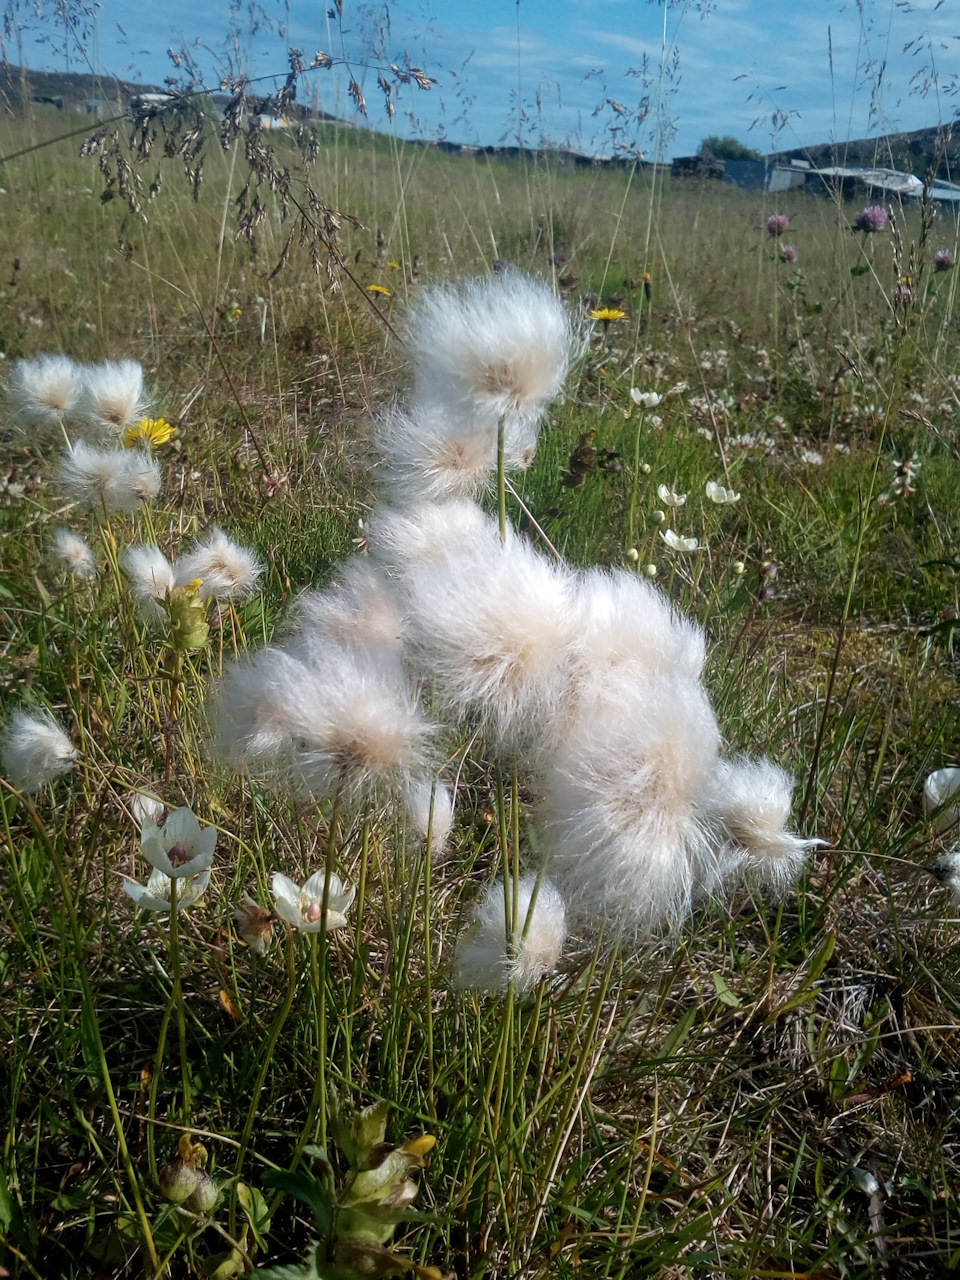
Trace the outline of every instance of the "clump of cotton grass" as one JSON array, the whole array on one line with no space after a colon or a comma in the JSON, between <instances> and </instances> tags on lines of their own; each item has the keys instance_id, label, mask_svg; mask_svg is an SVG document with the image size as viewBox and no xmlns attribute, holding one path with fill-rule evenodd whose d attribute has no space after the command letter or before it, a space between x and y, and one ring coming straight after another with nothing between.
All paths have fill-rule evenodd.
<instances>
[{"instance_id":1,"label":"clump of cotton grass","mask_svg":"<svg viewBox=\"0 0 960 1280\"><path fill-rule=\"evenodd\" d=\"M718 755L719 731L707 697L698 683L667 675L651 683L636 680L629 671L611 671L565 726L544 766L540 814L552 875L570 909L587 930L602 932L608 926L623 938L649 936L680 924L700 899L719 885L727 864L713 832L701 816L701 805L710 785Z\"/></svg>"},{"instance_id":2,"label":"clump of cotton grass","mask_svg":"<svg viewBox=\"0 0 960 1280\"><path fill-rule=\"evenodd\" d=\"M87 542L80 536L65 528L60 528L55 531L51 554L56 562L77 578L91 578L96 576L98 571L96 557Z\"/></svg>"},{"instance_id":3,"label":"clump of cotton grass","mask_svg":"<svg viewBox=\"0 0 960 1280\"><path fill-rule=\"evenodd\" d=\"M555 885L549 880L526 874L516 885L516 935L510 945L504 882L498 881L489 886L475 910L473 921L460 942L455 961L454 976L457 987L493 992L505 990L512 981L518 995L528 995L541 980L554 971L559 962L567 936L565 903ZM506 879L506 893L513 909L514 894L512 879Z\"/></svg>"},{"instance_id":4,"label":"clump of cotton grass","mask_svg":"<svg viewBox=\"0 0 960 1280\"><path fill-rule=\"evenodd\" d=\"M143 369L138 361L124 360L119 362L106 362L97 366L86 366L83 372L83 386L79 404L79 412L93 428L106 434L118 436L139 421L148 406L143 384Z\"/></svg>"},{"instance_id":5,"label":"clump of cotton grass","mask_svg":"<svg viewBox=\"0 0 960 1280\"><path fill-rule=\"evenodd\" d=\"M67 356L47 354L31 360L20 359L15 363L7 390L7 396L13 410L15 423L20 427L30 427L42 432L58 429L77 406L83 388L83 369Z\"/></svg>"},{"instance_id":6,"label":"clump of cotton grass","mask_svg":"<svg viewBox=\"0 0 960 1280\"><path fill-rule=\"evenodd\" d=\"M174 568L158 546L148 544L125 548L121 556L121 564L130 584L131 589L143 615L153 621L161 621L166 615L163 603L169 599L175 584Z\"/></svg>"},{"instance_id":7,"label":"clump of cotton grass","mask_svg":"<svg viewBox=\"0 0 960 1280\"><path fill-rule=\"evenodd\" d=\"M384 461L382 473L387 492L392 502L402 506L424 500L436 501L451 498L475 498L488 487L497 469L497 443L495 430L477 431L462 427L460 418L444 407L416 405L406 410L395 407L382 414L375 423L373 441Z\"/></svg>"},{"instance_id":8,"label":"clump of cotton grass","mask_svg":"<svg viewBox=\"0 0 960 1280\"><path fill-rule=\"evenodd\" d=\"M639 680L651 681L672 673L696 682L700 678L705 660L705 642L702 630L693 622L676 611L667 597L635 573L592 569L580 573L575 582L576 646L580 672L578 679L582 695L588 698L591 684L606 677L610 671L624 671Z\"/></svg>"},{"instance_id":9,"label":"clump of cotton grass","mask_svg":"<svg viewBox=\"0 0 960 1280\"><path fill-rule=\"evenodd\" d=\"M430 770L434 727L423 715L397 664L385 662L375 653L333 648L316 651L307 662L282 649L264 649L250 662L233 665L222 681L214 711L218 753L237 769L261 773L298 794L318 798L334 796L353 802L386 792L399 793L412 776L425 776Z\"/></svg>"},{"instance_id":10,"label":"clump of cotton grass","mask_svg":"<svg viewBox=\"0 0 960 1280\"><path fill-rule=\"evenodd\" d=\"M309 650L317 646L358 647L399 655L402 637L403 622L395 591L382 570L368 559L354 556L338 568L337 581L326 589L307 592L298 599L294 616L294 630L286 647L295 653L301 646Z\"/></svg>"},{"instance_id":11,"label":"clump of cotton grass","mask_svg":"<svg viewBox=\"0 0 960 1280\"><path fill-rule=\"evenodd\" d=\"M429 838L432 856L443 856L454 824L454 803L452 791L447 785L439 781L414 779L409 782L403 792L409 832L420 842L425 845Z\"/></svg>"},{"instance_id":12,"label":"clump of cotton grass","mask_svg":"<svg viewBox=\"0 0 960 1280\"><path fill-rule=\"evenodd\" d=\"M133 512L160 492L161 474L159 465L151 456L138 450L99 450L79 440L62 457L59 475L60 484L77 502L112 514Z\"/></svg>"},{"instance_id":13,"label":"clump of cotton grass","mask_svg":"<svg viewBox=\"0 0 960 1280\"><path fill-rule=\"evenodd\" d=\"M72 770L77 759L77 752L66 733L49 713L33 715L20 709L12 713L0 737L0 758L6 778L17 790L28 793L37 791L55 778Z\"/></svg>"},{"instance_id":14,"label":"clump of cotton grass","mask_svg":"<svg viewBox=\"0 0 960 1280\"><path fill-rule=\"evenodd\" d=\"M407 508L380 507L369 522L367 536L370 557L377 565L395 577L415 567L457 562L466 565L493 553L501 543L497 522L472 501L462 499L443 502L423 502Z\"/></svg>"},{"instance_id":15,"label":"clump of cotton grass","mask_svg":"<svg viewBox=\"0 0 960 1280\"><path fill-rule=\"evenodd\" d=\"M400 579L405 597L408 649L417 669L430 674L434 690L451 714L459 718L474 717L482 724L488 747L515 760L521 753L529 756L547 737L568 692L576 632L572 574L539 554L524 539L511 535L503 545L494 537L465 555L409 568Z\"/></svg>"},{"instance_id":16,"label":"clump of cotton grass","mask_svg":"<svg viewBox=\"0 0 960 1280\"><path fill-rule=\"evenodd\" d=\"M583 349L584 338L548 285L517 272L493 279L468 282L462 286L442 285L424 290L408 311L404 325L405 344L416 370L415 401L419 405L449 416L457 431L491 432L503 419L508 453L514 465L529 465L535 450L538 424L547 404L560 393L574 358Z\"/></svg>"},{"instance_id":17,"label":"clump of cotton grass","mask_svg":"<svg viewBox=\"0 0 960 1280\"><path fill-rule=\"evenodd\" d=\"M213 527L203 541L199 541L191 553L179 559L174 568L174 586L183 586L200 579L199 595L201 599L244 599L255 591L264 568L253 552L236 544L219 528Z\"/></svg>"},{"instance_id":18,"label":"clump of cotton grass","mask_svg":"<svg viewBox=\"0 0 960 1280\"><path fill-rule=\"evenodd\" d=\"M784 892L793 885L803 869L809 851L825 842L818 839L804 839L788 831L794 785L791 777L781 768L769 760L741 757L730 760L719 760L703 803L704 816L719 824L723 833L733 841L735 850L743 850L747 856L743 865L773 889Z\"/></svg>"}]
</instances>

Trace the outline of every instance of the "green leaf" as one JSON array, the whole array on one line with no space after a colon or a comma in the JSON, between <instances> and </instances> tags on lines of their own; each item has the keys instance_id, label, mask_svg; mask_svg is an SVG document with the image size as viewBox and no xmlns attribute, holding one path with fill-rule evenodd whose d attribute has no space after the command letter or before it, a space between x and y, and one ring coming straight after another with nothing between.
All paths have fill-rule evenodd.
<instances>
[{"instance_id":1,"label":"green leaf","mask_svg":"<svg viewBox=\"0 0 960 1280\"><path fill-rule=\"evenodd\" d=\"M211 1280L229 1280L233 1277L243 1274L245 1268L243 1259L239 1251L235 1249L231 1249L225 1252L216 1253L203 1260L202 1267L204 1274Z\"/></svg>"},{"instance_id":2,"label":"green leaf","mask_svg":"<svg viewBox=\"0 0 960 1280\"><path fill-rule=\"evenodd\" d=\"M270 1228L272 1219L265 1199L257 1189L240 1182L237 1186L237 1197L258 1246L265 1252L268 1246L265 1238Z\"/></svg>"},{"instance_id":3,"label":"green leaf","mask_svg":"<svg viewBox=\"0 0 960 1280\"><path fill-rule=\"evenodd\" d=\"M263 1176L264 1184L302 1201L312 1209L320 1232L325 1236L330 1236L333 1224L333 1210L327 1190L323 1183L307 1170L302 1169L295 1172L283 1170L269 1170Z\"/></svg>"},{"instance_id":4,"label":"green leaf","mask_svg":"<svg viewBox=\"0 0 960 1280\"><path fill-rule=\"evenodd\" d=\"M713 972L712 978L719 1000L730 1007L735 1008L739 1008L742 1002L731 990L725 980L719 972Z\"/></svg>"},{"instance_id":5,"label":"green leaf","mask_svg":"<svg viewBox=\"0 0 960 1280\"><path fill-rule=\"evenodd\" d=\"M696 1008L690 1007L665 1040L659 1054L660 1060L669 1058L682 1043L687 1039L696 1017Z\"/></svg>"},{"instance_id":6,"label":"green leaf","mask_svg":"<svg viewBox=\"0 0 960 1280\"><path fill-rule=\"evenodd\" d=\"M867 263L861 263L850 268L850 273L852 277L856 277L861 276L869 272L871 264Z\"/></svg>"},{"instance_id":7,"label":"green leaf","mask_svg":"<svg viewBox=\"0 0 960 1280\"><path fill-rule=\"evenodd\" d=\"M97 1034L96 1016L85 1005L81 1008L80 1029L80 1038L82 1054L88 1079L92 1081L98 1081L101 1077L99 1038Z\"/></svg>"},{"instance_id":8,"label":"green leaf","mask_svg":"<svg viewBox=\"0 0 960 1280\"><path fill-rule=\"evenodd\" d=\"M263 1280L324 1280L320 1268L318 1253L318 1247L315 1243L310 1248L302 1264L290 1264L257 1269L256 1274L261 1276Z\"/></svg>"},{"instance_id":9,"label":"green leaf","mask_svg":"<svg viewBox=\"0 0 960 1280\"><path fill-rule=\"evenodd\" d=\"M11 1192L5 1168L0 1163L0 1234L9 1235L19 1232L21 1225L21 1218L18 1207Z\"/></svg>"}]
</instances>

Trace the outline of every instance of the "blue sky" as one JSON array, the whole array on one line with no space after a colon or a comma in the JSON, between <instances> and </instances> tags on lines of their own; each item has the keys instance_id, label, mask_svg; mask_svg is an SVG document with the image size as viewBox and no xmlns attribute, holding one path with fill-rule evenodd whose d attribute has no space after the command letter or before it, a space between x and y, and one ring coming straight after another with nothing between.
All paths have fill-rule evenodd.
<instances>
[{"instance_id":1,"label":"blue sky","mask_svg":"<svg viewBox=\"0 0 960 1280\"><path fill-rule=\"evenodd\" d=\"M497 0L400 0L388 6L344 2L340 24L318 0L263 0L250 35L252 0L233 13L225 0L169 0L153 6L127 0L100 0L85 48L96 70L159 83L172 71L166 48L189 45L212 85L225 56L255 77L284 72L286 48L296 44L309 59L320 48L340 60L334 69L310 73L314 94L323 108L352 119L356 112L346 92L351 76L363 87L373 127L389 128L376 73L384 58L400 63L405 54L440 83L428 93L411 86L401 89L394 126L401 136L440 134L465 143L515 141L520 127L526 141L544 140L607 154L615 141L655 153L658 119L672 121L674 132L662 145L666 155L691 153L706 133L734 134L761 151L856 137L947 122L960 110L960 14L955 0L919 5L906 0L794 0L794 4L773 4L768 0L707 0L688 4L646 0ZM26 36L25 57L29 65L64 68L62 39L40 46ZM70 68L83 66L74 47Z\"/></svg>"}]
</instances>

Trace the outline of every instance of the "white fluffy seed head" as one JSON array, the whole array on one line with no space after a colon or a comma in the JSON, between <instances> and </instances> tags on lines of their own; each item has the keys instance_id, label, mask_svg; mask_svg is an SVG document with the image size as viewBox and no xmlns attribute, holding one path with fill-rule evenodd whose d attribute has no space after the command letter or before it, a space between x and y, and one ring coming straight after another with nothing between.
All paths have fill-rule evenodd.
<instances>
[{"instance_id":1,"label":"white fluffy seed head","mask_svg":"<svg viewBox=\"0 0 960 1280\"><path fill-rule=\"evenodd\" d=\"M480 430L466 429L443 408L415 405L406 410L395 407L383 414L374 425L374 443L384 461L382 472L388 499L399 506L425 501L440 501L453 498L474 498L489 486L497 467L496 425Z\"/></svg>"},{"instance_id":2,"label":"white fluffy seed head","mask_svg":"<svg viewBox=\"0 0 960 1280\"><path fill-rule=\"evenodd\" d=\"M367 536L370 556L377 564L392 574L397 574L418 566L444 563L461 560L466 564L495 550L500 542L497 521L485 513L475 502L463 499L443 502L425 502L406 508L380 507L370 521Z\"/></svg>"},{"instance_id":3,"label":"white fluffy seed head","mask_svg":"<svg viewBox=\"0 0 960 1280\"><path fill-rule=\"evenodd\" d=\"M454 804L452 791L448 785L436 780L418 780L409 782L404 791L408 828L414 837L425 844L429 835L432 855L439 858L444 852L453 827L454 815Z\"/></svg>"},{"instance_id":4,"label":"white fluffy seed head","mask_svg":"<svg viewBox=\"0 0 960 1280\"><path fill-rule=\"evenodd\" d=\"M442 562L414 566L400 578L407 602L407 621L410 652L418 669L431 674L436 692L453 715L477 718L483 725L489 747L508 756L535 751L548 737L569 692L576 623L571 601L572 578L569 571L540 555L522 538L512 537L502 546L498 537Z\"/></svg>"},{"instance_id":5,"label":"white fluffy seed head","mask_svg":"<svg viewBox=\"0 0 960 1280\"><path fill-rule=\"evenodd\" d=\"M13 712L0 738L0 755L5 776L20 791L29 793L38 790L58 776L72 770L78 754L66 733L49 713L33 715L21 710Z\"/></svg>"},{"instance_id":6,"label":"white fluffy seed head","mask_svg":"<svg viewBox=\"0 0 960 1280\"><path fill-rule=\"evenodd\" d=\"M143 369L138 361L124 360L119 362L108 362L95 366L86 366L83 372L83 389L79 406L80 412L93 427L106 434L116 436L140 420L147 407L143 384Z\"/></svg>"},{"instance_id":7,"label":"white fluffy seed head","mask_svg":"<svg viewBox=\"0 0 960 1280\"><path fill-rule=\"evenodd\" d=\"M32 427L42 431L55 429L76 407L82 391L82 368L69 358L61 355L46 354L31 360L19 360L15 363L8 388L8 395L17 424L22 427Z\"/></svg>"},{"instance_id":8,"label":"white fluffy seed head","mask_svg":"<svg viewBox=\"0 0 960 1280\"><path fill-rule=\"evenodd\" d=\"M158 494L161 484L160 465L149 455L138 450L99 450L79 441L62 455L59 476L60 482L77 502L111 513L133 512Z\"/></svg>"},{"instance_id":9,"label":"white fluffy seed head","mask_svg":"<svg viewBox=\"0 0 960 1280\"><path fill-rule=\"evenodd\" d=\"M651 584L634 573L593 569L579 575L576 582L575 608L577 612L578 654L587 691L594 676L603 679L610 670L621 670L639 680L652 681L674 673L693 682L700 679L705 659L705 644L702 631L696 624L676 612L667 598Z\"/></svg>"},{"instance_id":10,"label":"white fluffy seed head","mask_svg":"<svg viewBox=\"0 0 960 1280\"><path fill-rule=\"evenodd\" d=\"M263 567L253 552L236 544L217 527L212 527L204 540L197 543L194 551L178 560L174 568L174 584L180 587L201 578L200 599L242 599L255 592Z\"/></svg>"},{"instance_id":11,"label":"white fluffy seed head","mask_svg":"<svg viewBox=\"0 0 960 1280\"><path fill-rule=\"evenodd\" d=\"M165 611L160 602L168 598L175 584L173 567L159 548L155 545L146 544L126 548L121 555L121 564L130 584L131 590L145 616L153 620L159 620L165 617Z\"/></svg>"},{"instance_id":12,"label":"white fluffy seed head","mask_svg":"<svg viewBox=\"0 0 960 1280\"><path fill-rule=\"evenodd\" d=\"M817 839L804 839L788 831L794 782L787 773L769 760L741 757L731 760L719 760L703 803L704 816L718 824L731 840L748 855L746 865L766 883L781 892L793 885L803 868L809 851L824 842Z\"/></svg>"},{"instance_id":13,"label":"white fluffy seed head","mask_svg":"<svg viewBox=\"0 0 960 1280\"><path fill-rule=\"evenodd\" d=\"M95 577L98 573L96 558L91 548L82 537L65 528L60 528L55 531L52 553L56 561L77 577Z\"/></svg>"},{"instance_id":14,"label":"white fluffy seed head","mask_svg":"<svg viewBox=\"0 0 960 1280\"><path fill-rule=\"evenodd\" d=\"M420 404L444 409L460 427L494 426L500 418L536 424L547 404L559 394L582 340L561 303L546 284L516 271L499 278L473 281L460 286L441 285L425 289L408 311L404 326L406 347L417 369L416 398Z\"/></svg>"},{"instance_id":15,"label":"white fluffy seed head","mask_svg":"<svg viewBox=\"0 0 960 1280\"><path fill-rule=\"evenodd\" d=\"M697 902L718 884L726 867L725 854L709 825L701 819L700 806L715 770L720 733L705 693L698 683L670 675L652 683L636 680L628 672L612 670L564 728L545 767L541 814L552 874L571 910L586 928L608 926L626 938L647 936L681 923Z\"/></svg>"},{"instance_id":16,"label":"white fluffy seed head","mask_svg":"<svg viewBox=\"0 0 960 1280\"><path fill-rule=\"evenodd\" d=\"M487 991L504 991L512 980L518 994L525 995L557 967L566 938L566 913L563 899L555 886L548 879L541 879L538 889L536 875L526 875L516 885L516 936L512 955L508 946L507 913L503 880L490 885L475 910L473 922L460 941L455 962L456 986ZM508 877L507 886L513 916L513 882Z\"/></svg>"},{"instance_id":17,"label":"white fluffy seed head","mask_svg":"<svg viewBox=\"0 0 960 1280\"><path fill-rule=\"evenodd\" d=\"M221 684L215 715L218 752L237 768L268 774L298 793L319 797L340 794L346 801L399 790L414 776L428 772L434 728L422 715L396 664L383 663L375 654L331 647L306 662L280 648L264 650L250 662L232 666Z\"/></svg>"},{"instance_id":18,"label":"white fluffy seed head","mask_svg":"<svg viewBox=\"0 0 960 1280\"><path fill-rule=\"evenodd\" d=\"M403 622L395 592L385 574L371 560L357 556L347 561L337 569L337 582L325 589L307 592L299 598L294 615L294 631L286 647L296 654L302 646L309 651L326 646L370 648L398 655L401 647Z\"/></svg>"}]
</instances>

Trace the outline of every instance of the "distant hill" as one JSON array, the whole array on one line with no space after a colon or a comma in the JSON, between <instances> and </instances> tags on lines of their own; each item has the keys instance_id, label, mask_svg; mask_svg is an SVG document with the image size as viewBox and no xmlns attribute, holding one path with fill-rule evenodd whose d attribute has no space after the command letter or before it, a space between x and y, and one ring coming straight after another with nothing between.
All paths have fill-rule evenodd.
<instances>
[{"instance_id":1,"label":"distant hill","mask_svg":"<svg viewBox=\"0 0 960 1280\"><path fill-rule=\"evenodd\" d=\"M911 173L923 179L932 169L935 177L949 181L960 181L960 129L947 125L834 144L829 143L783 151L767 157L772 161L783 162L794 158L809 160L814 167L837 165L861 167L883 167Z\"/></svg>"},{"instance_id":2,"label":"distant hill","mask_svg":"<svg viewBox=\"0 0 960 1280\"><path fill-rule=\"evenodd\" d=\"M125 81L115 77L76 73L35 71L10 64L0 64L0 103L9 110L15 111L22 107L25 96L28 101L47 101L67 109L84 109L87 102L100 101L125 105L131 96L154 89L154 87Z\"/></svg>"}]
</instances>

